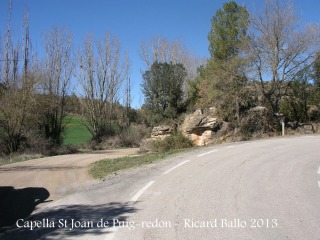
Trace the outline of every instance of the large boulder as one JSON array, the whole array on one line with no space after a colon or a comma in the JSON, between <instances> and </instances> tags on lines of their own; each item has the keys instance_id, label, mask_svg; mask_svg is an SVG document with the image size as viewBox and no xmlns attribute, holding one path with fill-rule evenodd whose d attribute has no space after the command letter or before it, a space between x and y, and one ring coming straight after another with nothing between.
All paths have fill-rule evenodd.
<instances>
[{"instance_id":1,"label":"large boulder","mask_svg":"<svg viewBox=\"0 0 320 240\"><path fill-rule=\"evenodd\" d=\"M162 140L167 137L171 135L175 132L176 128L176 127L168 125L161 125L153 128L151 134L151 138L155 140Z\"/></svg>"},{"instance_id":2,"label":"large boulder","mask_svg":"<svg viewBox=\"0 0 320 240\"><path fill-rule=\"evenodd\" d=\"M140 151L143 152L147 152L152 151L153 144L155 141L159 141L163 140L167 137L171 135L175 132L177 127L176 126L166 125L161 125L153 128L151 133L151 137L143 140L142 141L140 144Z\"/></svg>"},{"instance_id":3,"label":"large boulder","mask_svg":"<svg viewBox=\"0 0 320 240\"><path fill-rule=\"evenodd\" d=\"M214 142L218 131L221 131L224 127L225 129L227 124L217 117L217 112L215 106L208 109L198 109L193 113L186 116L184 121L180 128L183 134L189 138L195 145L201 146L210 144Z\"/></svg>"}]
</instances>

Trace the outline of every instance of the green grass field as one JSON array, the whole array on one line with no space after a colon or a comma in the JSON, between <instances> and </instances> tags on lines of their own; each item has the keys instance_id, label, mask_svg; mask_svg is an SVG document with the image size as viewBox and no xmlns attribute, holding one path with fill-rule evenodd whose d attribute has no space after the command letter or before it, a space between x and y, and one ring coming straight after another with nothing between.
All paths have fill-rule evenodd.
<instances>
[{"instance_id":1,"label":"green grass field","mask_svg":"<svg viewBox=\"0 0 320 240\"><path fill-rule=\"evenodd\" d=\"M91 134L88 130L83 124L85 120L82 117L78 116L67 116L65 119L66 127L63 141L64 145L70 144L74 145L78 145L83 144L87 142L91 139L92 135Z\"/></svg>"}]
</instances>

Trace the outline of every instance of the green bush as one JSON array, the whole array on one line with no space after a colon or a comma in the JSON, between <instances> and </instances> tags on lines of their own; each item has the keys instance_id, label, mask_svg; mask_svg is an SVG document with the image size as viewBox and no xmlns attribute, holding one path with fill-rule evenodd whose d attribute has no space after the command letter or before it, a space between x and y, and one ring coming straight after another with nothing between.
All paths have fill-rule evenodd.
<instances>
[{"instance_id":1,"label":"green bush","mask_svg":"<svg viewBox=\"0 0 320 240\"><path fill-rule=\"evenodd\" d=\"M192 147L193 145L192 141L186 137L180 132L176 132L176 133L172 135L165 138L166 139L156 141L154 142L152 147L152 151L157 152L166 152L172 150L186 148Z\"/></svg>"}]
</instances>

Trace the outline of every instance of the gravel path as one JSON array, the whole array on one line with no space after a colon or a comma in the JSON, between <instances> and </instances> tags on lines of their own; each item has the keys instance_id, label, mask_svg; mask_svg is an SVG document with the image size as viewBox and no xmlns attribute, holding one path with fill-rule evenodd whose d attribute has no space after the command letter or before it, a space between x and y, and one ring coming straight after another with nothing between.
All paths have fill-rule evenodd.
<instances>
[{"instance_id":1,"label":"gravel path","mask_svg":"<svg viewBox=\"0 0 320 240\"><path fill-rule=\"evenodd\" d=\"M88 173L88 169L90 164L101 159L122 157L125 156L137 154L139 150L136 148L131 148L127 149L121 149L98 151L91 153L87 153L67 155L63 155L32 160L0 166L0 186L11 186L16 188L35 187L41 187L45 188L50 192L50 197L46 200L56 200L70 194L74 193L95 181L91 177Z\"/></svg>"}]
</instances>

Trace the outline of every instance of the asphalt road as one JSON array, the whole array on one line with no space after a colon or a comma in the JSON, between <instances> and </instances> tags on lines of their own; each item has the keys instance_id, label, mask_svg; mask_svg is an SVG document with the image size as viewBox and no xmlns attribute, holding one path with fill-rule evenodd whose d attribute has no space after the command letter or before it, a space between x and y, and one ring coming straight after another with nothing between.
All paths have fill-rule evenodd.
<instances>
[{"instance_id":1,"label":"asphalt road","mask_svg":"<svg viewBox=\"0 0 320 240\"><path fill-rule=\"evenodd\" d=\"M25 219L18 222L19 228L15 227L2 235L3 239L81 239L153 239L253 239L320 239L320 136L304 136L300 137L281 138L250 142L226 144L205 148L185 153L167 160L141 168L123 172L115 176L111 177L87 190L49 204L35 212L29 220ZM31 231L29 226L37 220L43 222Z\"/></svg>"}]
</instances>

